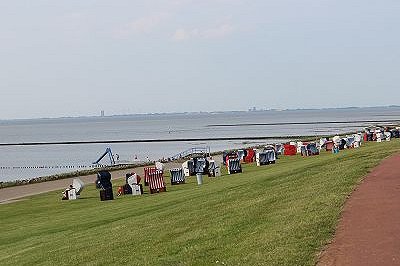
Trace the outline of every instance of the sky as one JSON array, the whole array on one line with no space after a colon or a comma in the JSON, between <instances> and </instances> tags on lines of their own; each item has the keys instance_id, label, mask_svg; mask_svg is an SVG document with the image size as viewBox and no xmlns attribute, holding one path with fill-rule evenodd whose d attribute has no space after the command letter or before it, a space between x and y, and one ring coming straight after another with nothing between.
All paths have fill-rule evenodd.
<instances>
[{"instance_id":1,"label":"sky","mask_svg":"<svg viewBox=\"0 0 400 266\"><path fill-rule=\"evenodd\" d=\"M251 107L264 108L308 108L399 105L400 61L400 1L396 0L144 0L106 0L24 0L0 0L0 119L98 115L102 109L106 115L138 113L246 110Z\"/></svg>"}]
</instances>

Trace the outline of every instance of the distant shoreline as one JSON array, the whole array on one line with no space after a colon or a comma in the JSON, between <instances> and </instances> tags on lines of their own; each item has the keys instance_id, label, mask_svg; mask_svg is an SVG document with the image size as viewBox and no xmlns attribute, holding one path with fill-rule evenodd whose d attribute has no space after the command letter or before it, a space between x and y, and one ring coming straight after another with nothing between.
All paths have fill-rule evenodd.
<instances>
[{"instance_id":1,"label":"distant shoreline","mask_svg":"<svg viewBox=\"0 0 400 266\"><path fill-rule=\"evenodd\" d=\"M389 105L385 106L375 106L353 107L337 107L315 108L275 108L267 109L245 110L237 110L215 111L205 111L171 112L165 112L143 113L119 114L112 114L103 116L95 115L84 115L70 116L48 117L24 118L0 119L0 123L15 122L20 122L36 120L40 120L47 121L65 119L65 120L74 119L107 119L112 118L135 117L167 116L182 115L193 115L216 114L248 113L275 112L284 112L307 111L312 111L347 110L370 109L375 109L384 108L388 109L395 108L400 108L400 105Z\"/></svg>"}]
</instances>

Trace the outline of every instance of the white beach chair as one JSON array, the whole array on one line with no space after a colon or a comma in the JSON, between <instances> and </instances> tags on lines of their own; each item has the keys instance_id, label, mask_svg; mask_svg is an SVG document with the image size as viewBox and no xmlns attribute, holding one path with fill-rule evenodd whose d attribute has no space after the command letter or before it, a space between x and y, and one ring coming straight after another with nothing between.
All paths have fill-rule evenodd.
<instances>
[{"instance_id":1,"label":"white beach chair","mask_svg":"<svg viewBox=\"0 0 400 266\"><path fill-rule=\"evenodd\" d=\"M391 139L391 133L389 132L384 132L384 134L386 141L390 141Z\"/></svg>"},{"instance_id":2,"label":"white beach chair","mask_svg":"<svg viewBox=\"0 0 400 266\"><path fill-rule=\"evenodd\" d=\"M156 162L155 165L157 169L157 170L164 171L164 164L160 162Z\"/></svg>"},{"instance_id":3,"label":"white beach chair","mask_svg":"<svg viewBox=\"0 0 400 266\"><path fill-rule=\"evenodd\" d=\"M84 188L84 186L85 186L83 181L82 180L78 178L74 178L72 182L72 187L76 190L76 194L77 198L79 198L80 194Z\"/></svg>"},{"instance_id":4,"label":"white beach chair","mask_svg":"<svg viewBox=\"0 0 400 266\"><path fill-rule=\"evenodd\" d=\"M68 190L67 193L68 200L75 200L77 199L77 195L76 190L75 188L72 188Z\"/></svg>"}]
</instances>

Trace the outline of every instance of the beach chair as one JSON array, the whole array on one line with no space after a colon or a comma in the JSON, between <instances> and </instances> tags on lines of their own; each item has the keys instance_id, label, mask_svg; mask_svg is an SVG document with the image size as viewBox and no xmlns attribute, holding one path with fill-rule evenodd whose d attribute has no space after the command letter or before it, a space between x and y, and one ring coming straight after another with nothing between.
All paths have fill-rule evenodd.
<instances>
[{"instance_id":1,"label":"beach chair","mask_svg":"<svg viewBox=\"0 0 400 266\"><path fill-rule=\"evenodd\" d=\"M267 165L270 164L274 164L276 160L276 154L274 150L265 150L261 152L258 152L256 155L256 162L257 166Z\"/></svg>"},{"instance_id":2,"label":"beach chair","mask_svg":"<svg viewBox=\"0 0 400 266\"><path fill-rule=\"evenodd\" d=\"M62 196L62 200L75 200L79 198L80 197L80 193L83 189L84 188L84 184L83 181L78 178L74 178L71 185L66 189L63 191Z\"/></svg>"},{"instance_id":3,"label":"beach chair","mask_svg":"<svg viewBox=\"0 0 400 266\"><path fill-rule=\"evenodd\" d=\"M391 139L391 133L389 132L384 132L384 136L386 141L390 141Z\"/></svg>"},{"instance_id":4,"label":"beach chair","mask_svg":"<svg viewBox=\"0 0 400 266\"><path fill-rule=\"evenodd\" d=\"M278 158L278 153L275 145L267 145L266 147L265 145L264 152L267 151L272 151L273 153L274 154L270 153L268 154L270 155L268 155L270 159L270 163L275 163L275 162Z\"/></svg>"},{"instance_id":5,"label":"beach chair","mask_svg":"<svg viewBox=\"0 0 400 266\"><path fill-rule=\"evenodd\" d=\"M270 150L266 150L265 152L267 153L267 157L269 164L275 164L277 158L277 154L275 150L276 149L272 149Z\"/></svg>"},{"instance_id":6,"label":"beach chair","mask_svg":"<svg viewBox=\"0 0 400 266\"><path fill-rule=\"evenodd\" d=\"M348 148L354 148L354 144L355 140L354 135L352 136L348 136L345 138L346 142L347 149Z\"/></svg>"},{"instance_id":7,"label":"beach chair","mask_svg":"<svg viewBox=\"0 0 400 266\"><path fill-rule=\"evenodd\" d=\"M113 200L114 199L113 195L113 191L112 188L108 188L104 189L101 189L100 192L100 200L103 201Z\"/></svg>"},{"instance_id":8,"label":"beach chair","mask_svg":"<svg viewBox=\"0 0 400 266\"><path fill-rule=\"evenodd\" d=\"M222 156L223 158L223 164L226 165L227 165L228 160L230 159L234 159L238 158L238 153L234 151L224 151Z\"/></svg>"},{"instance_id":9,"label":"beach chair","mask_svg":"<svg viewBox=\"0 0 400 266\"><path fill-rule=\"evenodd\" d=\"M135 178L136 178L136 174L134 173L127 173L125 177L126 182L123 186L119 186L117 190L117 196L132 194L132 189L130 185L128 183L128 179L132 177Z\"/></svg>"},{"instance_id":10,"label":"beach chair","mask_svg":"<svg viewBox=\"0 0 400 266\"><path fill-rule=\"evenodd\" d=\"M80 193L81 193L84 187L85 186L83 181L82 180L78 178L74 178L72 182L72 186L76 191L76 197L78 198L80 197Z\"/></svg>"},{"instance_id":11,"label":"beach chair","mask_svg":"<svg viewBox=\"0 0 400 266\"><path fill-rule=\"evenodd\" d=\"M150 194L161 192L165 192L166 190L166 188L164 180L163 171L157 170L151 172L149 172L148 175L149 188Z\"/></svg>"},{"instance_id":12,"label":"beach chair","mask_svg":"<svg viewBox=\"0 0 400 266\"><path fill-rule=\"evenodd\" d=\"M75 200L77 199L77 195L76 190L75 188L70 188L72 189L68 189L67 194L68 201L69 200Z\"/></svg>"},{"instance_id":13,"label":"beach chair","mask_svg":"<svg viewBox=\"0 0 400 266\"><path fill-rule=\"evenodd\" d=\"M283 144L275 144L275 148L277 156L278 155L283 155L284 153L284 148Z\"/></svg>"},{"instance_id":14,"label":"beach chair","mask_svg":"<svg viewBox=\"0 0 400 266\"><path fill-rule=\"evenodd\" d=\"M326 147L326 144L328 140L326 139L328 138L321 138L319 141L319 148L321 149Z\"/></svg>"},{"instance_id":15,"label":"beach chair","mask_svg":"<svg viewBox=\"0 0 400 266\"><path fill-rule=\"evenodd\" d=\"M144 167L144 185L147 186L149 185L149 174L152 172L157 171L157 168L155 167Z\"/></svg>"},{"instance_id":16,"label":"beach chair","mask_svg":"<svg viewBox=\"0 0 400 266\"><path fill-rule=\"evenodd\" d=\"M376 133L376 142L382 142L382 140L383 136L381 132L380 131Z\"/></svg>"},{"instance_id":17,"label":"beach chair","mask_svg":"<svg viewBox=\"0 0 400 266\"><path fill-rule=\"evenodd\" d=\"M240 160L239 158L235 159L229 159L227 163L228 173L229 174L242 173L242 169L241 165Z\"/></svg>"},{"instance_id":18,"label":"beach chair","mask_svg":"<svg viewBox=\"0 0 400 266\"><path fill-rule=\"evenodd\" d=\"M132 185L130 186L131 188L132 193L130 193L134 196L142 195L143 193L143 189L142 184L135 184L137 185Z\"/></svg>"},{"instance_id":19,"label":"beach chair","mask_svg":"<svg viewBox=\"0 0 400 266\"><path fill-rule=\"evenodd\" d=\"M125 187L128 188L129 191L130 192L125 194L139 195L142 195L143 193L143 188L141 183L140 185L140 177L135 173L131 173L126 175L126 183Z\"/></svg>"},{"instance_id":20,"label":"beach chair","mask_svg":"<svg viewBox=\"0 0 400 266\"><path fill-rule=\"evenodd\" d=\"M193 158L194 164L194 172L197 174L208 174L209 163L206 158L200 157L198 158Z\"/></svg>"},{"instance_id":21,"label":"beach chair","mask_svg":"<svg viewBox=\"0 0 400 266\"><path fill-rule=\"evenodd\" d=\"M267 153L265 152L259 152L257 153L256 154L256 162L257 166L260 166L269 164L268 157Z\"/></svg>"},{"instance_id":22,"label":"beach chair","mask_svg":"<svg viewBox=\"0 0 400 266\"><path fill-rule=\"evenodd\" d=\"M332 151L334 147L334 142L332 141L326 141L325 146L325 150L328 151Z\"/></svg>"},{"instance_id":23,"label":"beach chair","mask_svg":"<svg viewBox=\"0 0 400 266\"><path fill-rule=\"evenodd\" d=\"M77 199L76 195L76 191L72 186L71 184L70 187L66 189L62 192L62 200L73 200Z\"/></svg>"},{"instance_id":24,"label":"beach chair","mask_svg":"<svg viewBox=\"0 0 400 266\"><path fill-rule=\"evenodd\" d=\"M297 149L297 153L300 153L300 155L302 151L302 147L306 144L300 141L296 143Z\"/></svg>"},{"instance_id":25,"label":"beach chair","mask_svg":"<svg viewBox=\"0 0 400 266\"><path fill-rule=\"evenodd\" d=\"M332 140L336 145L339 145L340 144L340 140L341 140L340 136L337 135L333 137Z\"/></svg>"},{"instance_id":26,"label":"beach chair","mask_svg":"<svg viewBox=\"0 0 400 266\"><path fill-rule=\"evenodd\" d=\"M184 175L187 177L194 176L195 174L194 168L194 164L193 160L189 160L185 161L182 165L183 171L184 171Z\"/></svg>"},{"instance_id":27,"label":"beach chair","mask_svg":"<svg viewBox=\"0 0 400 266\"><path fill-rule=\"evenodd\" d=\"M126 176L126 184L130 184L128 185L135 184L140 184L141 179L139 175L138 175L134 172L130 173L127 173Z\"/></svg>"},{"instance_id":28,"label":"beach chair","mask_svg":"<svg viewBox=\"0 0 400 266\"><path fill-rule=\"evenodd\" d=\"M113 193L111 179L111 174L107 171L101 171L97 173L97 179L96 184L98 182L101 189L100 190L100 200L102 201L113 200Z\"/></svg>"},{"instance_id":29,"label":"beach chair","mask_svg":"<svg viewBox=\"0 0 400 266\"><path fill-rule=\"evenodd\" d=\"M247 155L247 151L245 150L239 149L237 152L238 156L242 163L243 161L244 163L244 160Z\"/></svg>"},{"instance_id":30,"label":"beach chair","mask_svg":"<svg viewBox=\"0 0 400 266\"><path fill-rule=\"evenodd\" d=\"M285 144L283 145L284 149L284 155L288 156L292 156L296 155L297 151L297 149L295 145L289 144Z\"/></svg>"},{"instance_id":31,"label":"beach chair","mask_svg":"<svg viewBox=\"0 0 400 266\"><path fill-rule=\"evenodd\" d=\"M164 171L164 164L161 162L156 162L155 165L156 169L159 170Z\"/></svg>"},{"instance_id":32,"label":"beach chair","mask_svg":"<svg viewBox=\"0 0 400 266\"><path fill-rule=\"evenodd\" d=\"M221 172L220 165L215 162L215 160L209 160L209 177L217 177L221 176Z\"/></svg>"},{"instance_id":33,"label":"beach chair","mask_svg":"<svg viewBox=\"0 0 400 266\"><path fill-rule=\"evenodd\" d=\"M366 133L365 141L373 141L374 137L374 134L371 132L366 132L365 135Z\"/></svg>"},{"instance_id":34,"label":"beach chair","mask_svg":"<svg viewBox=\"0 0 400 266\"><path fill-rule=\"evenodd\" d=\"M355 148L359 148L361 146L362 136L361 134L354 134L354 142L353 147Z\"/></svg>"},{"instance_id":35,"label":"beach chair","mask_svg":"<svg viewBox=\"0 0 400 266\"><path fill-rule=\"evenodd\" d=\"M317 144L315 143L308 143L306 146L307 151L308 155L308 156L312 156L319 155L320 152L319 151L317 147Z\"/></svg>"},{"instance_id":36,"label":"beach chair","mask_svg":"<svg viewBox=\"0 0 400 266\"><path fill-rule=\"evenodd\" d=\"M106 171L99 171L97 174L97 179L99 182L100 188L104 189L107 188L112 188L111 177L111 176L110 172Z\"/></svg>"},{"instance_id":37,"label":"beach chair","mask_svg":"<svg viewBox=\"0 0 400 266\"><path fill-rule=\"evenodd\" d=\"M394 138L398 138L400 137L400 133L399 129L395 128L390 130L391 134L391 137Z\"/></svg>"},{"instance_id":38,"label":"beach chair","mask_svg":"<svg viewBox=\"0 0 400 266\"><path fill-rule=\"evenodd\" d=\"M185 177L184 173L183 168L172 168L174 169L170 169L171 182L171 186L172 185L184 184L185 182Z\"/></svg>"},{"instance_id":39,"label":"beach chair","mask_svg":"<svg viewBox=\"0 0 400 266\"><path fill-rule=\"evenodd\" d=\"M255 151L252 149L247 149L246 152L247 150L247 155L245 156L244 161L246 163L250 163L254 162L255 156Z\"/></svg>"},{"instance_id":40,"label":"beach chair","mask_svg":"<svg viewBox=\"0 0 400 266\"><path fill-rule=\"evenodd\" d=\"M341 138L343 139L340 139L339 144L338 143L339 150L343 150L347 147L346 144L347 142L345 138Z\"/></svg>"}]
</instances>

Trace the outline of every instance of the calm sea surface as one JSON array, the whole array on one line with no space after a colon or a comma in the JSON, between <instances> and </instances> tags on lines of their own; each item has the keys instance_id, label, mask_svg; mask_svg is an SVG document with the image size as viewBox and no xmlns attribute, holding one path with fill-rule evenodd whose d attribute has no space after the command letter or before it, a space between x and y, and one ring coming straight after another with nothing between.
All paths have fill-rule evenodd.
<instances>
[{"instance_id":1,"label":"calm sea surface","mask_svg":"<svg viewBox=\"0 0 400 266\"><path fill-rule=\"evenodd\" d=\"M148 139L212 138L217 137L254 137L334 134L360 130L372 122L352 122L353 121L375 121L400 120L400 107L389 108L365 108L313 110L270 111L184 114L142 115L107 117L47 119L0 121L0 143L42 142L63 141L96 141ZM25 146L0 146L0 181L5 181L30 178L47 175L78 170L76 166L90 166L104 151L108 146L124 161L144 160L148 157L151 160L170 157L184 150L198 146L209 146L212 151L249 146L261 143L261 141L210 141L143 143L98 144ZM302 123L327 122L329 121L350 122L352 123L334 123L270 125L278 123ZM268 125L250 125L252 124L270 124ZM275 142L268 140L263 143ZM47 168L35 168L42 166Z\"/></svg>"}]
</instances>

